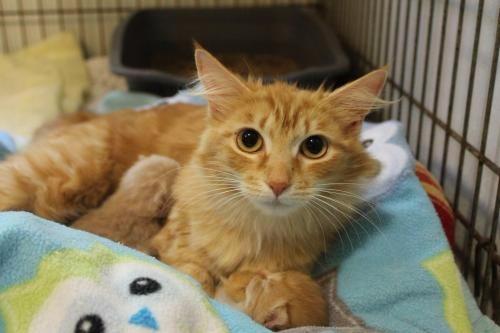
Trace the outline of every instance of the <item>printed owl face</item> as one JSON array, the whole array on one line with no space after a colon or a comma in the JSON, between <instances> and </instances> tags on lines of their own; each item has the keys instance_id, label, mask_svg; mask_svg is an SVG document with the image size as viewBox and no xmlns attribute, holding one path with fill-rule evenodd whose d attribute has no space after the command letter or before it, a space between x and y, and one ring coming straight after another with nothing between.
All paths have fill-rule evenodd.
<instances>
[{"instance_id":1,"label":"printed owl face","mask_svg":"<svg viewBox=\"0 0 500 333\"><path fill-rule=\"evenodd\" d=\"M30 324L29 332L49 332L99 333L140 332L198 332L207 331L214 332L225 331L224 325L212 312L207 300L199 291L177 274L146 263L133 262L131 263L121 263L106 267L97 281L81 277L72 277L60 283L45 302Z\"/></svg>"},{"instance_id":2,"label":"printed owl face","mask_svg":"<svg viewBox=\"0 0 500 333\"><path fill-rule=\"evenodd\" d=\"M82 277L72 277L60 283L53 291L31 323L29 332L117 333L122 332L214 332L225 331L224 324L212 313L206 298L186 280L178 274L146 263L134 262L130 263L121 263L106 267L97 281Z\"/></svg>"},{"instance_id":3,"label":"printed owl face","mask_svg":"<svg viewBox=\"0 0 500 333\"><path fill-rule=\"evenodd\" d=\"M141 261L133 256L119 254L100 244L96 244L87 250L70 248L50 252L38 263L36 273L31 279L11 286L0 293L0 331L20 333L32 332L71 333L172 332L227 332L228 329L203 291L192 279L171 268L155 262Z\"/></svg>"}]
</instances>

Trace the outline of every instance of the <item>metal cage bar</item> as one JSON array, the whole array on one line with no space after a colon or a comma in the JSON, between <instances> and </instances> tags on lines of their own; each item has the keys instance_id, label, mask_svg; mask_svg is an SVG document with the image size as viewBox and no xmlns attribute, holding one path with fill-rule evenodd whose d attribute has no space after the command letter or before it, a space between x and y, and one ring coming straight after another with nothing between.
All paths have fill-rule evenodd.
<instances>
[{"instance_id":1,"label":"metal cage bar","mask_svg":"<svg viewBox=\"0 0 500 333\"><path fill-rule=\"evenodd\" d=\"M336 23L342 41L351 54L355 56L354 64L359 64L358 71L366 71L378 67L382 59L392 67L385 96L391 100L401 98L400 104L382 112L382 119L395 118L403 121L408 140L418 159L426 159L428 168L437 174L455 213L457 229L455 252L465 278L471 285L482 310L490 315L496 322L500 322L500 290L498 276L500 265L499 245L500 173L500 157L487 151L488 145L493 145L493 152L500 152L500 143L492 140L492 120L500 117L500 107L494 105L494 99L500 91L497 81L500 40L500 3L466 0L455 1L445 0L358 0L342 21ZM494 39L487 42L493 44L490 64L480 60L480 55L485 53L484 31L487 24L494 25ZM355 15L362 17L367 10L372 10L380 17L385 17L385 22L362 19L356 21L357 25L342 23L355 20ZM328 10L333 12L353 1L347 0L323 1ZM487 86L487 95L482 102L476 98L479 82ZM371 41L368 49L359 45L352 37L357 31L360 39ZM464 45L468 27L473 27L472 45ZM489 67L489 77L477 74L480 65ZM471 173L466 164L471 161L478 167ZM484 184L485 175L494 180L489 187ZM496 21L484 20L485 15L495 14ZM463 77L466 73L466 82L457 82L459 77ZM488 195L494 199L488 204L485 199ZM457 99L465 97L465 103L460 104ZM480 126L472 131L473 121ZM475 18L475 24L471 26L470 17ZM472 136L479 129L481 135ZM460 228L466 234L458 235ZM452 61L450 69L448 58Z\"/></svg>"}]
</instances>

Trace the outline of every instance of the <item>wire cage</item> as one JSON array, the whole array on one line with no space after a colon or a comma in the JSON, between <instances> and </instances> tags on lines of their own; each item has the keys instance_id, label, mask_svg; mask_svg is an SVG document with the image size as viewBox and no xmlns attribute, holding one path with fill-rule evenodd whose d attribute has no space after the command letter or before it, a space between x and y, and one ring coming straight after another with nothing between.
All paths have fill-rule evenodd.
<instances>
[{"instance_id":1,"label":"wire cage","mask_svg":"<svg viewBox=\"0 0 500 333\"><path fill-rule=\"evenodd\" d=\"M391 73L384 95L385 99L401 101L386 110L379 112L379 119L398 119L403 123L409 143L416 157L430 169L439 180L453 208L456 218L456 240L454 250L464 276L471 287L481 309L499 323L500 319L499 253L500 233L498 229L500 204L500 83L498 67L500 40L500 1L493 0L176 0L0 0L0 52L12 52L58 31L72 31L80 40L87 56L107 55L109 51L110 40L114 27L132 12L144 8L294 5L314 7L335 29L352 59L353 76L388 64Z\"/></svg>"},{"instance_id":2,"label":"wire cage","mask_svg":"<svg viewBox=\"0 0 500 333\"><path fill-rule=\"evenodd\" d=\"M399 103L380 113L379 119L399 119L404 125L408 141L416 157L432 171L442 185L454 211L456 219L455 248L456 259L482 310L493 317L496 322L500 322L499 255L500 234L498 230L500 202L500 84L498 69L500 38L500 2L495 0L337 0L322 2L327 20L333 25L350 54L357 71L362 73L388 64L391 74L383 97L390 100L401 99Z\"/></svg>"},{"instance_id":3,"label":"wire cage","mask_svg":"<svg viewBox=\"0 0 500 333\"><path fill-rule=\"evenodd\" d=\"M106 55L109 51L111 37L115 26L131 13L141 9L151 8L234 7L292 5L315 5L318 0L0 0L0 52L9 52L14 51L59 31L69 31L75 34L82 43L86 56Z\"/></svg>"}]
</instances>

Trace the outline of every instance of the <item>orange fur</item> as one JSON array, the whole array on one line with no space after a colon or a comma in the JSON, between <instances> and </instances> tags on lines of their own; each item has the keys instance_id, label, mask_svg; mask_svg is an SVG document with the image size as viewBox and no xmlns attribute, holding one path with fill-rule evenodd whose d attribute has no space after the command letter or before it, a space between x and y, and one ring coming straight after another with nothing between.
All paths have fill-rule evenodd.
<instances>
[{"instance_id":1,"label":"orange fur","mask_svg":"<svg viewBox=\"0 0 500 333\"><path fill-rule=\"evenodd\" d=\"M0 164L0 210L28 210L45 217L63 222L74 220L100 205L117 187L124 173L143 155L159 154L176 160L181 166L173 188L175 203L165 225L152 241L151 246L160 259L179 268L199 280L211 295L219 279L238 271L259 271L280 272L292 270L307 273L318 256L343 225L353 218L364 182L378 173L379 164L366 153L359 140L360 124L365 115L381 102L377 97L385 81L386 70L378 70L334 92L301 90L292 85L278 82L265 86L258 80L251 79L245 82L227 70L205 50L197 49L195 55L200 80L205 86L204 94L209 102L208 113L201 107L186 105L161 106L144 112L126 110L100 117L82 117L69 120L42 135L22 153L12 156ZM236 144L239 131L250 127L260 133L265 144L256 153L244 153ZM306 158L300 151L301 141L312 135L321 135L329 145L325 155L317 159ZM287 188L277 200L269 184L286 181Z\"/></svg>"},{"instance_id":2,"label":"orange fur","mask_svg":"<svg viewBox=\"0 0 500 333\"><path fill-rule=\"evenodd\" d=\"M177 162L167 157L156 155L151 155L136 162L124 175L116 191L99 207L89 212L72 224L72 227L94 233L140 250L144 252L149 252L149 239L159 231L172 204L171 195L171 187L176 175L179 166Z\"/></svg>"},{"instance_id":3,"label":"orange fur","mask_svg":"<svg viewBox=\"0 0 500 333\"><path fill-rule=\"evenodd\" d=\"M221 285L217 288L216 299L228 303L247 313L258 322L273 330L293 327L313 325L328 325L328 318L327 305L324 299L319 285L307 275L299 272L290 271L275 273L258 273L239 271L222 280Z\"/></svg>"},{"instance_id":4,"label":"orange fur","mask_svg":"<svg viewBox=\"0 0 500 333\"><path fill-rule=\"evenodd\" d=\"M0 211L13 210L27 210L46 218L62 222L70 222L83 215L90 209L100 206L104 199L115 190L124 172L134 164L141 155L157 154L170 157L182 165L188 161L205 126L205 113L204 108L190 105L177 104L172 106L162 106L143 112L136 112L129 110L118 111L109 115L62 124L55 125L53 131L44 133L22 152L11 156L0 164Z\"/></svg>"}]
</instances>

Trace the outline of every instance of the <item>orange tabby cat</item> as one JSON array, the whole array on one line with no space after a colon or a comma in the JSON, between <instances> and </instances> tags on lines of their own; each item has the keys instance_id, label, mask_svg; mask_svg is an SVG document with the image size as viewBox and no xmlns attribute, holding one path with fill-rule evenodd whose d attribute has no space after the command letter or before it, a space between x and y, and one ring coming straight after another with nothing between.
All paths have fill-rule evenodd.
<instances>
[{"instance_id":1,"label":"orange tabby cat","mask_svg":"<svg viewBox=\"0 0 500 333\"><path fill-rule=\"evenodd\" d=\"M27 210L48 218L62 222L72 221L98 206L116 189L124 172L134 164L140 155L157 154L167 156L179 162L181 169L173 187L175 203L164 227L151 243L160 259L192 275L212 294L219 279L239 271L261 271L278 272L294 270L307 273L315 260L340 226L351 218L364 182L378 173L379 164L366 153L359 140L361 124L366 114L381 101L377 97L385 82L386 70L377 70L333 92L301 90L292 85L278 82L265 86L258 80L244 81L230 72L205 50L197 49L195 55L199 78L205 89L204 94L209 103L208 108L178 104L140 112L126 110L100 117L87 117L43 134L22 153L12 156L0 165L0 210Z\"/></svg>"}]
</instances>

